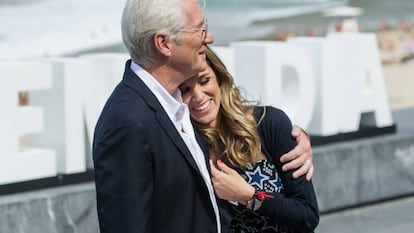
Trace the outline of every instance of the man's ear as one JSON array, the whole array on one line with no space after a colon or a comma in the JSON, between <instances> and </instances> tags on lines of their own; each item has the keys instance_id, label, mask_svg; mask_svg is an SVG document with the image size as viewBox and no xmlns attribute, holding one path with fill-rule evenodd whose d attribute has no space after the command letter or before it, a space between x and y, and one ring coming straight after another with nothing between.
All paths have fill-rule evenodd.
<instances>
[{"instance_id":1,"label":"man's ear","mask_svg":"<svg viewBox=\"0 0 414 233\"><path fill-rule=\"evenodd\" d=\"M166 56L170 56L171 54L171 49L172 41L167 35L159 33L156 33L154 36L154 44L157 49L162 55Z\"/></svg>"}]
</instances>

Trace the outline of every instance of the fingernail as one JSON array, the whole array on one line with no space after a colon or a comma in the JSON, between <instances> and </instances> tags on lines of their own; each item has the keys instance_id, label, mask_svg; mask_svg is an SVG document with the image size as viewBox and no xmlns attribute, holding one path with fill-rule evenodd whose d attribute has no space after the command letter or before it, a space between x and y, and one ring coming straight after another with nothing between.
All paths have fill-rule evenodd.
<instances>
[{"instance_id":1,"label":"fingernail","mask_svg":"<svg viewBox=\"0 0 414 233\"><path fill-rule=\"evenodd\" d=\"M222 163L221 159L218 159L217 161L218 163Z\"/></svg>"}]
</instances>

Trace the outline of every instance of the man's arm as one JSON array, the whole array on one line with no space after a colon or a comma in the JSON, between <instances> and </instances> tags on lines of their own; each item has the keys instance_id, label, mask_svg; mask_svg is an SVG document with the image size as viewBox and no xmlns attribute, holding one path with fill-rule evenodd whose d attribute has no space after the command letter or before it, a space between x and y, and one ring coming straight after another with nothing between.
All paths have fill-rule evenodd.
<instances>
[{"instance_id":1,"label":"man's arm","mask_svg":"<svg viewBox=\"0 0 414 233\"><path fill-rule=\"evenodd\" d=\"M97 206L99 223L101 232L110 233L130 233L137 232L148 233L152 231L151 210L152 212L153 183L151 157L151 153L147 144L145 135L138 124L130 123L125 120L118 120L121 118L116 118L109 123L107 121L103 123L103 127L95 137L93 154L94 154L95 179L97 198Z\"/></svg>"},{"instance_id":2,"label":"man's arm","mask_svg":"<svg viewBox=\"0 0 414 233\"><path fill-rule=\"evenodd\" d=\"M294 125L292 129L292 136L297 140L297 145L294 149L283 155L279 160L283 163L287 163L282 166L283 171L298 169L292 174L293 178L296 178L306 174L306 180L310 181L312 177L314 172L314 168L312 160L313 159L313 155L312 151L310 138L308 134L301 128L295 125Z\"/></svg>"}]
</instances>

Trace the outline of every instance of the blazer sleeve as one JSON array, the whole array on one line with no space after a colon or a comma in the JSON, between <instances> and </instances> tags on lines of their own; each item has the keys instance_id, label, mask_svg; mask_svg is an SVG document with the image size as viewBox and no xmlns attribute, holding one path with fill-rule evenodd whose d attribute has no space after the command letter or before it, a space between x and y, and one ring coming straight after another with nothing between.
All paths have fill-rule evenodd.
<instances>
[{"instance_id":1,"label":"blazer sleeve","mask_svg":"<svg viewBox=\"0 0 414 233\"><path fill-rule=\"evenodd\" d=\"M312 232L316 227L319 221L319 213L316 196L312 182L306 182L305 175L293 180L292 175L293 171L283 172L281 168L283 164L281 164L280 159L281 155L293 149L296 145L296 140L291 136L292 126L291 122L287 115L281 110L271 107L264 107L264 111L261 115L261 120L258 127L262 142L262 147L267 151L271 161L276 165L277 171L283 183L284 193L271 193L275 198L265 200L262 206L258 211L262 215L270 217L283 224L290 227L300 229L306 232Z\"/></svg>"},{"instance_id":2,"label":"blazer sleeve","mask_svg":"<svg viewBox=\"0 0 414 233\"><path fill-rule=\"evenodd\" d=\"M98 215L101 232L106 233L121 233L152 232L152 217L151 213L152 207L153 185L152 159L148 144L146 141L143 126L133 121L128 119L121 114L109 114L107 117L104 112L102 119L98 123L95 132L93 151L97 199ZM116 111L125 111L118 109L111 109L111 112Z\"/></svg>"}]
</instances>

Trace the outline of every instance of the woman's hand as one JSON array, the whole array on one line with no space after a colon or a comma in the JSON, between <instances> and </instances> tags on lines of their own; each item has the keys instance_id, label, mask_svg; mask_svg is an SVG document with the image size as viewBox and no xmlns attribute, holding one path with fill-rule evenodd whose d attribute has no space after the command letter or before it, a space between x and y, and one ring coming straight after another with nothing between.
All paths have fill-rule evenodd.
<instances>
[{"instance_id":1,"label":"woman's hand","mask_svg":"<svg viewBox=\"0 0 414 233\"><path fill-rule=\"evenodd\" d=\"M244 205L246 205L249 200L251 200L255 192L255 188L246 182L243 178L238 172L224 164L221 160L217 160L217 168L210 158L210 165L211 169L212 179L213 186L217 196L222 199L232 201L236 201Z\"/></svg>"}]
</instances>

